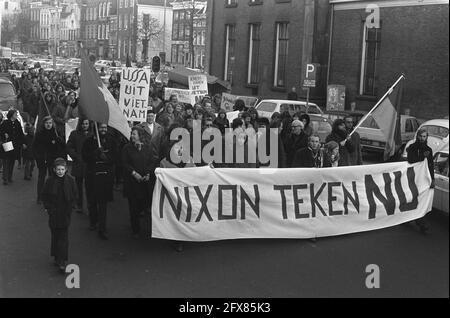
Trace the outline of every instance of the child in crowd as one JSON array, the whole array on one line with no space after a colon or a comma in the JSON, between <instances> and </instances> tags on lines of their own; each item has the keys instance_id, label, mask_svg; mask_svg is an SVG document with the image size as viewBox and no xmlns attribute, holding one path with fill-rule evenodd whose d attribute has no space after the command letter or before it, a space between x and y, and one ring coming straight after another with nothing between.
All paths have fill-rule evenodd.
<instances>
[{"instance_id":1,"label":"child in crowd","mask_svg":"<svg viewBox=\"0 0 450 318\"><path fill-rule=\"evenodd\" d=\"M43 201L45 209L49 216L49 225L51 232L51 254L54 258L55 264L63 274L64 274L68 259L68 249L69 245L68 236L68 231L70 224L72 211L78 197L76 183L73 177L67 174L67 162L61 158L55 159L54 168L55 174L49 177L46 181L43 192Z\"/></svg>"}]
</instances>

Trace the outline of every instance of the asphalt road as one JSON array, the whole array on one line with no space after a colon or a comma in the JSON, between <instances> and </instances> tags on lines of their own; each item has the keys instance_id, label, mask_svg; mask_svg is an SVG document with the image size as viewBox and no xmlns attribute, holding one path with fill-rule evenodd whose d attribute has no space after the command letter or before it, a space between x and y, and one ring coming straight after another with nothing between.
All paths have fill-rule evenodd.
<instances>
[{"instance_id":1,"label":"asphalt road","mask_svg":"<svg viewBox=\"0 0 450 318\"><path fill-rule=\"evenodd\" d=\"M320 239L315 243L308 240L242 240L205 243L188 243L182 253L175 252L172 242L161 240L131 239L127 206L120 193L116 193L116 199L109 209L109 241L100 241L95 233L88 231L88 216L74 214L70 234L70 262L80 266L81 276L81 288L69 290L65 286L65 277L56 271L49 256L50 234L47 223L47 216L35 202L35 188L36 176L30 183L21 179L22 171L15 170L15 183L7 187L0 185L0 297L189 297L280 297L291 298L314 297L449 297L449 231L448 215L432 212L429 217L433 233L427 236L421 235L412 223L382 230ZM365 285L366 276L365 269L368 264L377 264L380 269L380 289L367 289Z\"/></svg>"}]
</instances>

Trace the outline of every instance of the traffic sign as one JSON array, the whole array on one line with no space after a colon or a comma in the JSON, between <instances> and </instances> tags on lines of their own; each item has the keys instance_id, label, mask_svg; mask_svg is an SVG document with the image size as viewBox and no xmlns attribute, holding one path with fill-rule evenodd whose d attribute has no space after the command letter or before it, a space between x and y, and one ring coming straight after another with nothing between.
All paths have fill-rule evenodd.
<instances>
[{"instance_id":1,"label":"traffic sign","mask_svg":"<svg viewBox=\"0 0 450 318\"><path fill-rule=\"evenodd\" d=\"M305 75L302 86L306 88L315 88L316 86L317 72L319 68L320 65L315 63L311 63L306 65L305 74L303 75Z\"/></svg>"}]
</instances>

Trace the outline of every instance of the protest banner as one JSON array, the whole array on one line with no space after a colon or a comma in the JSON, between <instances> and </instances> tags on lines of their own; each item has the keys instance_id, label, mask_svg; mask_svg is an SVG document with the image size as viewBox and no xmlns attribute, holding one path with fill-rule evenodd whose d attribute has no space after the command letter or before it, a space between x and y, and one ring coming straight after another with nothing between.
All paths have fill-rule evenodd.
<instances>
[{"instance_id":1,"label":"protest banner","mask_svg":"<svg viewBox=\"0 0 450 318\"><path fill-rule=\"evenodd\" d=\"M191 91L192 99L192 106L196 103L201 103L202 99L207 95L208 95L208 88L207 77L204 75L192 75L188 77L189 85L189 90Z\"/></svg>"},{"instance_id":2,"label":"protest banner","mask_svg":"<svg viewBox=\"0 0 450 318\"><path fill-rule=\"evenodd\" d=\"M123 68L120 85L120 92L119 105L128 121L137 122L145 122L147 114L150 82L150 69L132 68Z\"/></svg>"},{"instance_id":3,"label":"protest banner","mask_svg":"<svg viewBox=\"0 0 450 318\"><path fill-rule=\"evenodd\" d=\"M241 99L245 104L248 108L256 106L256 102L258 101L258 97L248 96L239 96L226 93L222 93L222 94L221 108L225 109L228 112L232 112L236 100Z\"/></svg>"},{"instance_id":4,"label":"protest banner","mask_svg":"<svg viewBox=\"0 0 450 318\"><path fill-rule=\"evenodd\" d=\"M9 70L9 72L11 76L14 75L18 78L20 78L24 72L23 70Z\"/></svg>"},{"instance_id":5,"label":"protest banner","mask_svg":"<svg viewBox=\"0 0 450 318\"><path fill-rule=\"evenodd\" d=\"M230 239L261 238L289 238L302 239L340 235L386 228L421 218L432 209L434 190L430 188L432 181L426 161L412 165L402 162L363 166L315 169L213 169L209 167L176 169L156 169L157 182L154 190L152 212L152 236L158 238L185 241L210 241Z\"/></svg>"},{"instance_id":6,"label":"protest banner","mask_svg":"<svg viewBox=\"0 0 450 318\"><path fill-rule=\"evenodd\" d=\"M192 102L192 98L191 91L189 90L170 88L165 87L164 92L164 100L167 101L171 99L169 98L173 95L177 96L179 102L183 103L187 103L193 105Z\"/></svg>"}]
</instances>

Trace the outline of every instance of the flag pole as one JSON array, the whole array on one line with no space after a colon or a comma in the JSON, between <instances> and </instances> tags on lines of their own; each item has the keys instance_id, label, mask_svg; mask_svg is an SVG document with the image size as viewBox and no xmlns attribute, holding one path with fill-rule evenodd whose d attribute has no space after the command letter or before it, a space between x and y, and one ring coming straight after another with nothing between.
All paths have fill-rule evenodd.
<instances>
[{"instance_id":1,"label":"flag pole","mask_svg":"<svg viewBox=\"0 0 450 318\"><path fill-rule=\"evenodd\" d=\"M101 144L99 135L98 126L97 122L95 120L94 122L95 130L97 139L98 147L101 148Z\"/></svg>"},{"instance_id":2,"label":"flag pole","mask_svg":"<svg viewBox=\"0 0 450 318\"><path fill-rule=\"evenodd\" d=\"M406 79L406 78L403 73L398 79L392 86L385 94L376 104L359 122L355 127L351 133L349 135L350 138L356 131L365 121L375 110L384 100L387 96L391 94L396 86L400 83L401 80Z\"/></svg>"}]
</instances>

